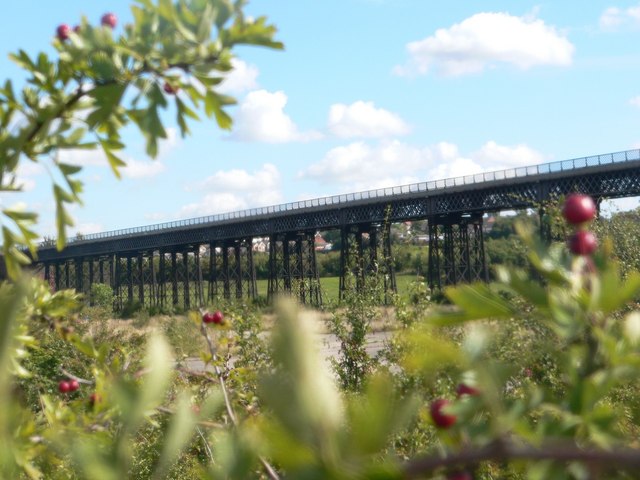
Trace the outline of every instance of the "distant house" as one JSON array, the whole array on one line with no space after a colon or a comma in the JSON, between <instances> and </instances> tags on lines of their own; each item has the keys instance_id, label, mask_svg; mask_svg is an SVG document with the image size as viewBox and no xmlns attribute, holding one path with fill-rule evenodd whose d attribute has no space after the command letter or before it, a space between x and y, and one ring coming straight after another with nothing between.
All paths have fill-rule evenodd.
<instances>
[{"instance_id":1,"label":"distant house","mask_svg":"<svg viewBox=\"0 0 640 480\"><path fill-rule=\"evenodd\" d=\"M315 236L314 243L316 252L317 251L330 251L332 248L332 244L326 241L318 231Z\"/></svg>"},{"instance_id":2,"label":"distant house","mask_svg":"<svg viewBox=\"0 0 640 480\"><path fill-rule=\"evenodd\" d=\"M267 238L261 238L257 237L252 239L252 251L254 252L263 253L268 252L269 248L269 239Z\"/></svg>"},{"instance_id":3,"label":"distant house","mask_svg":"<svg viewBox=\"0 0 640 480\"><path fill-rule=\"evenodd\" d=\"M486 233L490 232L493 228L495 224L496 220L496 218L494 215L490 215L486 217L488 218L483 219L483 223L482 228L483 232Z\"/></svg>"}]
</instances>

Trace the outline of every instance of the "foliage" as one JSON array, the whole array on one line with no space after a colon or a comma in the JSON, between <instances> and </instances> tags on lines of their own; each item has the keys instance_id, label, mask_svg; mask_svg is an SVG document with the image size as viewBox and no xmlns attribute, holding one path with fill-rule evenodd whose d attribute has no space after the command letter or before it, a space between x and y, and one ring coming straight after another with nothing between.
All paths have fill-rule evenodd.
<instances>
[{"instance_id":1,"label":"foliage","mask_svg":"<svg viewBox=\"0 0 640 480\"><path fill-rule=\"evenodd\" d=\"M82 320L82 297L70 291L51 293L47 284L19 276L19 264L28 261L19 244L33 247L35 214L4 209L4 215L14 227L3 226L5 256L14 281L0 287L0 478L246 478L250 477L289 478L441 478L463 472L481 478L631 478L640 466L639 432L640 314L627 308L640 295L640 275L628 261L623 279L608 241L594 257L569 255L562 242L548 246L535 239L529 227L518 227L533 272L511 267L498 267L494 284L463 285L445 290L451 304L430 312L423 284L417 284L413 303L396 303L401 329L391 343L382 368L366 354L363 346L381 294L376 284L357 283L344 291L346 304L329 323L343 345L336 372L342 391L318 358L307 316L290 303L280 306L267 350L260 320L248 307L215 306L226 310L226 325L206 326L200 312L189 312L188 320L202 335L201 370L178 369L167 341L156 332L128 339L108 330L105 323ZM164 132L159 110L168 105L160 84L167 82L182 93L174 98L183 135L188 131L185 119L198 116L183 102L187 99L226 129L230 121L223 108L232 101L214 91L222 72L230 69L231 47L243 43L279 47L264 19L248 20L242 14L243 1L208 0L160 1L139 0L134 8L134 21L117 40L107 27L93 27L85 20L67 42L56 41L59 60L19 53L13 58L33 76L19 96L8 81L0 91L0 165L3 190L15 188L14 173L22 158L40 161L64 148L100 147L118 172L121 127L130 122L140 129L152 157ZM79 202L78 169L53 159L63 181L54 185L61 247L69 220L66 204ZM62 376L78 381L81 387L71 394L56 392L55 382ZM451 422L439 424L432 405L440 405ZM559 216L548 207L542 222L557 222ZM14 114L24 119L12 132L6 128Z\"/></svg>"},{"instance_id":2,"label":"foliage","mask_svg":"<svg viewBox=\"0 0 640 480\"><path fill-rule=\"evenodd\" d=\"M112 310L114 301L114 296L113 289L109 285L105 284L97 283L91 284L91 289L89 295L90 300L90 304L95 306L104 308L110 311Z\"/></svg>"},{"instance_id":3,"label":"foliage","mask_svg":"<svg viewBox=\"0 0 640 480\"><path fill-rule=\"evenodd\" d=\"M343 297L340 308L327 320L329 331L337 337L340 343L338 359L331 359L332 366L339 378L341 387L347 390L357 391L362 388L375 365L375 361L366 350L366 338L370 331L371 323L381 315L378 308L380 296L380 284L378 275L368 278L366 283L358 288L357 283L353 278L347 279L347 286L343 293Z\"/></svg>"},{"instance_id":4,"label":"foliage","mask_svg":"<svg viewBox=\"0 0 640 480\"><path fill-rule=\"evenodd\" d=\"M232 69L232 49L240 45L260 45L281 49L281 44L273 39L275 28L267 23L264 17L249 19L243 15L243 1L213 0L202 1L188 0L179 2L140 0L132 8L134 20L119 37L110 27L93 25L86 19L82 20L79 30L70 33L68 40L53 40L58 56L53 60L42 52L33 58L22 50L10 56L28 75L27 84L19 92L8 79L0 89L0 191L21 191L16 175L20 161L45 162L49 160L61 180L54 180L53 190L56 208L57 246L60 250L66 242L65 228L73 224L67 205L80 202L83 186L77 175L82 168L62 162L58 155L61 150L101 148L116 176L125 164L118 155L124 146L121 140L121 131L127 124L136 127L144 138L148 155L156 158L159 140L167 137L161 113L172 102L177 112L177 120L182 136L189 134L188 118L198 120L200 111L227 130L232 121L224 109L235 100L216 91L225 73ZM2 212L8 223L3 226L3 249L9 275L16 279L19 265L28 263L29 259L18 247L24 245L36 256L35 213L6 207ZM163 93L164 84L169 84L177 94Z\"/></svg>"},{"instance_id":5,"label":"foliage","mask_svg":"<svg viewBox=\"0 0 640 480\"><path fill-rule=\"evenodd\" d=\"M594 229L600 238L607 238L611 240L613 253L619 264L622 272L625 276L634 271L640 270L640 246L637 239L640 238L640 210L636 209L635 211L614 213L610 218L600 218L596 223Z\"/></svg>"}]
</instances>

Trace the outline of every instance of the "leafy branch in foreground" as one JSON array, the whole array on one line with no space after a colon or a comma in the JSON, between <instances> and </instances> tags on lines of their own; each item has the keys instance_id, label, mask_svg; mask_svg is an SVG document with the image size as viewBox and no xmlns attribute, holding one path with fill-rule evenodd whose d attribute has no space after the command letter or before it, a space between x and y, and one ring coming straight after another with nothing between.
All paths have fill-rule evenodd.
<instances>
[{"instance_id":1,"label":"leafy branch in foreground","mask_svg":"<svg viewBox=\"0 0 640 480\"><path fill-rule=\"evenodd\" d=\"M53 192L56 206L57 246L60 250L66 242L65 229L73 224L67 205L81 202L83 184L78 178L81 167L63 162L60 151L101 149L117 177L125 162L118 156L123 147L121 132L129 124L134 125L145 139L148 156L157 157L159 140L168 138L161 113L173 103L181 133L185 137L189 132L187 119L199 120L201 111L207 118L214 118L221 128L230 129L231 119L224 108L235 103L233 98L218 92L217 88L232 68L232 50L239 45L257 45L282 49L282 44L274 40L275 28L262 17L252 20L243 16L244 1L214 0L181 2L140 0L132 7L133 23L124 26L122 35L116 33L115 18L95 27L84 17L76 29L58 35L53 42L59 57L52 59L42 52L32 57L22 50L10 56L29 75L26 84L19 92L9 79L0 88L0 191L19 192L18 166L23 162L45 163L48 158L54 171ZM35 213L4 209L3 248L9 274L15 279L21 265L28 263L30 259L15 246L27 246L32 256L36 255Z\"/></svg>"}]
</instances>

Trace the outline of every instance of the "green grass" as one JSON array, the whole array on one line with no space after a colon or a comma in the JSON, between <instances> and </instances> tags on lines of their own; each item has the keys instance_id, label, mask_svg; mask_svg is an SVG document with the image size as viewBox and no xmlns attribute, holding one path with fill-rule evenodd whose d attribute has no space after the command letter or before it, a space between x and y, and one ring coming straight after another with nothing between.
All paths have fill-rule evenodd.
<instances>
[{"instance_id":1,"label":"green grass","mask_svg":"<svg viewBox=\"0 0 640 480\"><path fill-rule=\"evenodd\" d=\"M323 298L323 303L328 304L328 303L337 302L339 297L339 277L323 277L320 279ZM408 295L410 286L417 278L415 275L397 275L396 280L397 288L399 295L403 296ZM267 296L268 280L257 280L257 289L258 295L266 297Z\"/></svg>"}]
</instances>

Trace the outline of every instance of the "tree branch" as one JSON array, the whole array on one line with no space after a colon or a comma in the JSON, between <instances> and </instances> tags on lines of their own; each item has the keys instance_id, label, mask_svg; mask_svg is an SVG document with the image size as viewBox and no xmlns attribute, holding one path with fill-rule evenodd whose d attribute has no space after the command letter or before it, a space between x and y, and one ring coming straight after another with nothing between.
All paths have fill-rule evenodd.
<instances>
[{"instance_id":1,"label":"tree branch","mask_svg":"<svg viewBox=\"0 0 640 480\"><path fill-rule=\"evenodd\" d=\"M219 367L215 362L217 358L216 349L214 346L208 331L204 322L201 322L201 333L206 339L211 356L216 375L222 391L225 405L227 412L232 423L237 428L238 426L238 421L232 406L225 383L223 374ZM279 476L273 467L264 457L259 456L259 460L271 480L279 480Z\"/></svg>"},{"instance_id":2,"label":"tree branch","mask_svg":"<svg viewBox=\"0 0 640 480\"><path fill-rule=\"evenodd\" d=\"M472 465L488 461L503 462L513 460L537 461L548 460L559 462L577 461L592 464L598 464L609 469L633 471L640 471L640 450L627 448L618 449L609 451L600 449L582 448L572 444L553 444L538 448L530 446L515 446L503 441L497 441L484 447L462 450L446 457L428 456L417 458L405 463L403 470L405 478L419 478L440 468Z\"/></svg>"}]
</instances>

